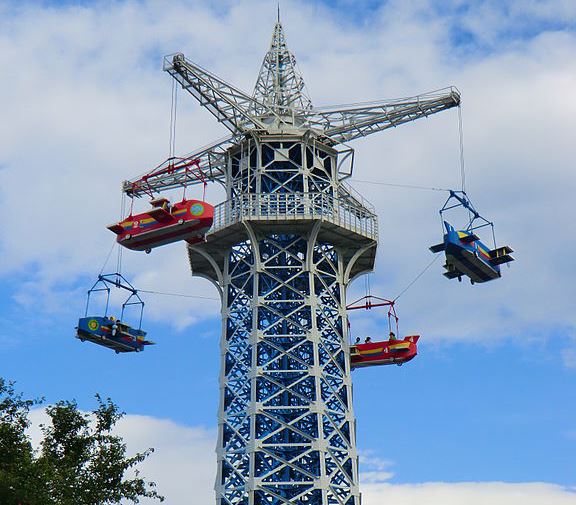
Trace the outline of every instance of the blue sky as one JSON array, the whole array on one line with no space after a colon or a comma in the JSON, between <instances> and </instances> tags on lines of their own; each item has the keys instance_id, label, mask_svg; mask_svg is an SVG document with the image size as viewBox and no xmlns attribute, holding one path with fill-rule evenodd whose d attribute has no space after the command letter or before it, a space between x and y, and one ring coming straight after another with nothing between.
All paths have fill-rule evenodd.
<instances>
[{"instance_id":1,"label":"blue sky","mask_svg":"<svg viewBox=\"0 0 576 505\"><path fill-rule=\"evenodd\" d=\"M528 348L502 343L490 348L477 344L458 343L435 346L424 338L418 358L406 366L358 370L353 372L359 446L392 461L393 482L500 480L511 482L541 481L570 485L574 483L574 452L576 448L574 371L563 367L558 357L561 348L553 342ZM126 412L170 419L185 425L213 426L218 402L217 374L219 363L217 320L189 328L183 333L175 332L163 324L148 325L147 330L159 344L140 355L117 356L111 352L72 339L75 313L70 311L63 318L34 318L33 314L20 312L17 319L23 321L36 320L20 326L8 315L10 332L16 342L2 347L4 356L3 375L18 381L19 387L30 395L45 395L48 402L64 398L76 398L85 409L91 407L96 392L112 396Z\"/></svg>"},{"instance_id":2,"label":"blue sky","mask_svg":"<svg viewBox=\"0 0 576 505\"><path fill-rule=\"evenodd\" d=\"M363 472L381 472L380 480L364 483L368 505L394 492L400 505L411 504L416 492L402 484L442 485L454 504L467 499L453 483L520 483L525 505L538 482L561 486L543 489L541 499L554 505L576 501L576 276L571 252L575 246L572 199L575 182L573 156L576 14L570 1L447 2L443 8L423 0L410 2L282 2L282 16L290 48L295 52L314 104L321 105L411 95L454 84L462 91L468 190L478 208L496 223L499 240L514 247L517 259L498 281L477 287L445 280L438 261L398 302L401 333L422 333L420 356L407 365L354 371L354 399ZM95 392L111 396L129 415L143 442L163 446L165 439L144 436L154 420L165 420L193 435L194 444L182 448L182 460L198 458L199 447L210 447L216 423L220 326L217 301L146 294L145 327L157 345L138 355L119 356L73 338L77 318L84 314L85 294L99 271L114 239L104 226L118 218L120 182L153 167L167 155L170 82L160 69L162 56L177 50L250 92L268 44L276 15L274 2L239 0L211 8L208 2L26 2L0 2L0 66L9 77L0 86L0 103L7 119L0 127L0 316L1 376L14 380L28 396L45 396L48 402L74 397L84 409L92 407ZM356 165L352 184L375 204L380 217L381 241L371 292L389 298L399 293L432 258L426 247L440 240L437 213L444 195L356 182L362 180L444 187L459 185L457 112L449 112L356 142ZM203 280L189 278L183 245L173 245L148 256L126 252L123 271L142 289L216 297L216 290ZM189 96L181 95L177 149L184 153L226 134ZM365 312L351 315L354 333L375 335L387 331L384 314ZM488 504L514 503L500 488L491 488ZM187 503L161 474L172 503ZM363 280L350 289L350 299L363 295ZM218 203L222 192L212 187L207 196Z\"/></svg>"}]
</instances>

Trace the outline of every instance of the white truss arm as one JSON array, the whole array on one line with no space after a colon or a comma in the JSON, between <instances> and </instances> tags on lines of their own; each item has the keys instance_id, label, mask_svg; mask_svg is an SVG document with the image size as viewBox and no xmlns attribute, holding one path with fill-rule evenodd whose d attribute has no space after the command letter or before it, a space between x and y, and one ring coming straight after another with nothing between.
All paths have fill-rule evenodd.
<instances>
[{"instance_id":1,"label":"white truss arm","mask_svg":"<svg viewBox=\"0 0 576 505\"><path fill-rule=\"evenodd\" d=\"M186 155L176 163L173 170L154 170L130 181L124 181L122 185L123 192L132 197L140 197L146 194L157 193L176 188L201 184L202 180L197 176L200 171L206 182L224 182L226 162L225 154L227 149L237 141L237 136L230 136L219 140L197 151ZM189 161L196 165L197 171L189 170L190 164L185 161Z\"/></svg>"},{"instance_id":2,"label":"white truss arm","mask_svg":"<svg viewBox=\"0 0 576 505\"><path fill-rule=\"evenodd\" d=\"M460 94L456 88L451 87L440 90L408 98L378 102L354 104L343 107L337 107L316 108L307 114L311 126L321 129L325 135L337 143L347 142L376 132L421 118L460 105Z\"/></svg>"},{"instance_id":3,"label":"white truss arm","mask_svg":"<svg viewBox=\"0 0 576 505\"><path fill-rule=\"evenodd\" d=\"M242 133L250 129L266 129L265 124L249 112L254 109L265 110L267 116L277 117L274 111L268 106L262 103L185 58L183 54L178 53L164 58L164 69L198 100L200 104L205 107L222 123L233 133Z\"/></svg>"}]
</instances>

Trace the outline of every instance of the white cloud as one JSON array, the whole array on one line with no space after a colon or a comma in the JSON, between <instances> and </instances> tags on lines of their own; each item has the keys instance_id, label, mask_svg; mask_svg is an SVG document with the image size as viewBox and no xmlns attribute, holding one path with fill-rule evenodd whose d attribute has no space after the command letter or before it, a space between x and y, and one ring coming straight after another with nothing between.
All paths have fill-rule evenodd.
<instances>
[{"instance_id":1,"label":"white cloud","mask_svg":"<svg viewBox=\"0 0 576 505\"><path fill-rule=\"evenodd\" d=\"M561 24L574 18L574 1L549 1L473 2L460 14L434 12L432 1L387 2L359 27L328 8L297 1L283 3L283 20L290 48L295 52L314 103L320 105L410 95L455 83L463 93L466 160L470 195L481 211L496 222L498 238L516 248L517 261L494 283L475 287L443 279L440 260L399 301L402 332L422 332L428 340L546 339L558 327L574 332L575 279L572 252L576 244L573 232L573 147L576 77L573 67L576 35ZM150 169L166 156L168 143L170 79L160 71L161 56L178 51L250 92L270 37L276 6L262 0L237 0L210 9L205 2L132 1L61 7L1 3L0 54L0 104L4 118L0 126L0 276L25 279L13 296L20 303L52 313L82 299L86 280L96 275L114 239L104 226L118 218L120 181ZM456 114L452 111L357 142L356 178L450 188L459 185ZM131 414L118 425L132 452L152 446L157 450L143 467L143 473L158 482L170 505L213 502L215 432ZM444 195L355 184L378 208L382 235L372 292L389 298L399 293L432 258L427 247L439 240L438 209ZM572 505L576 500L572 490L546 483L451 483L391 484L391 463L373 460L363 454L363 505L381 504ZM126 252L123 266L139 288L216 297L216 290L201 279L190 280L184 248L176 245L146 255ZM181 92L177 143L180 153L201 146L226 133L209 114ZM181 327L218 314L218 303L202 303L202 314L193 300L158 297L146 305L149 317ZM478 37L484 50L464 55L450 45L450 30L458 23ZM377 336L382 319L365 312L352 328ZM576 367L576 353L568 337L562 353L565 366ZM513 36L527 17L533 30L530 36ZM220 190L210 190L208 196L218 202ZM0 334L0 346L14 345ZM543 22L557 23L539 33ZM362 281L352 288L360 294ZM455 10L465 3L453 0Z\"/></svg>"},{"instance_id":2,"label":"white cloud","mask_svg":"<svg viewBox=\"0 0 576 505\"><path fill-rule=\"evenodd\" d=\"M396 505L419 505L423 503L427 505L527 505L573 505L576 501L576 493L566 487L544 483L471 482L458 483L438 482L419 484L369 484L362 487L363 505L379 505L383 503L392 503Z\"/></svg>"},{"instance_id":3,"label":"white cloud","mask_svg":"<svg viewBox=\"0 0 576 505\"><path fill-rule=\"evenodd\" d=\"M216 469L216 458L215 451L216 437L214 431L198 427L185 427L168 420L156 419L144 416L129 415L118 423L118 431L123 437L130 451L141 451L150 446L156 450L141 467L142 475L156 482L158 491L166 497L166 504L210 503L214 501L214 485Z\"/></svg>"},{"instance_id":4,"label":"white cloud","mask_svg":"<svg viewBox=\"0 0 576 505\"><path fill-rule=\"evenodd\" d=\"M391 461L385 460L375 455L372 450L359 451L359 463L362 470L360 477L361 483L378 483L390 480L395 475L389 468L394 465Z\"/></svg>"},{"instance_id":5,"label":"white cloud","mask_svg":"<svg viewBox=\"0 0 576 505\"><path fill-rule=\"evenodd\" d=\"M188 505L192 503L212 503L214 499L213 487L216 469L216 458L214 450L216 441L215 430L198 427L183 426L167 419L158 419L147 416L128 415L117 424L117 433L125 439L129 455L153 447L156 451L138 467L144 477L157 483L159 492L166 497L166 503L173 505ZM383 481L393 477L388 470L392 463L376 456L370 451L362 451L360 458L361 474L361 488L363 505L379 505L383 503L392 503L396 505L460 505L464 503L469 505L573 505L576 501L576 489L543 482L510 483L504 482L430 482L414 484L397 484ZM36 443L40 438L39 423L46 423L48 419L43 409L34 409L31 414L32 423L31 434ZM151 500L141 500L143 504L158 503Z\"/></svg>"},{"instance_id":6,"label":"white cloud","mask_svg":"<svg viewBox=\"0 0 576 505\"><path fill-rule=\"evenodd\" d=\"M557 327L574 326L572 301L576 293L570 250L574 249L571 193L576 181L572 165L575 76L571 59L576 49L576 35L564 26L574 11L571 1L550 2L485 2L466 4L455 0L444 13L425 0L416 2L386 2L361 27L340 16L342 12L296 0L283 5L283 19L290 47L296 54L314 102L318 105L409 95L455 83L463 92L465 141L469 193L480 210L496 222L499 239L515 248L517 259L497 282L473 287L443 279L440 260L403 296L399 305L401 331L420 332L432 340L492 340L504 338L544 338ZM21 7L3 3L4 24L0 32L0 66L10 78L0 81L0 102L5 119L0 125L0 255L0 275L19 275L24 279L14 297L21 304L35 303L49 313L80 295L87 278L96 274L114 238L104 226L118 217L120 181L153 167L167 155L170 78L159 69L161 56L178 50L248 91L252 87L274 23L274 6L262 0L240 0L211 9L205 2L137 2L97 3L83 7L43 7L30 2ZM457 187L459 170L455 111L448 112L357 142L356 178L444 187ZM390 298L401 291L432 258L426 247L440 239L436 209L442 204L443 194L391 189L356 183L368 199L376 203L381 222L381 241L373 292ZM150 256L128 252L124 256L125 271L146 289L216 296L216 290L198 279L190 280L183 248L176 245L157 250ZM177 142L183 153L221 136L226 131L182 91ZM202 315L188 299L156 299L146 307L151 317L182 328L205 316L217 317L218 303L208 303ZM453 27L461 23L489 48L470 56L451 46ZM358 327L376 335L379 323L371 313ZM213 188L207 197L218 202L222 191ZM352 291L362 292L359 282Z\"/></svg>"},{"instance_id":7,"label":"white cloud","mask_svg":"<svg viewBox=\"0 0 576 505\"><path fill-rule=\"evenodd\" d=\"M216 469L215 440L215 431L201 427L189 427L177 424L170 420L137 415L127 415L117 423L115 432L123 438L127 446L127 455L130 456L152 447L154 451L138 468L145 479L156 483L158 492L166 497L166 503L173 505L183 505L191 503L210 503L214 501L213 487ZM49 424L49 419L44 409L33 409L30 416L32 423L29 432L37 448L41 438L40 424ZM141 503L146 504L159 503L154 500L143 499Z\"/></svg>"}]
</instances>

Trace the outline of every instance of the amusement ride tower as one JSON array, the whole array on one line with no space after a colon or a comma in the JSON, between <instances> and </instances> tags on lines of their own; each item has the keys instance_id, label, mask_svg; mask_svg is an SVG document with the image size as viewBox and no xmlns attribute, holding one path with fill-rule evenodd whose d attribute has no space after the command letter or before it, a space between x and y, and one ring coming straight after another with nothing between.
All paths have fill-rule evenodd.
<instances>
[{"instance_id":1,"label":"amusement ride tower","mask_svg":"<svg viewBox=\"0 0 576 505\"><path fill-rule=\"evenodd\" d=\"M343 181L352 173L353 151L346 142L459 105L460 97L454 87L405 99L317 109L312 105L278 20L252 96L246 94L177 53L165 58L164 69L230 130L231 136L193 154L209 180L224 184L227 199L215 207L214 223L204 242L187 246L193 275L207 278L217 286L222 298L220 397L218 424L216 505L360 505L346 307L346 289L352 279L373 269L378 238L378 223L373 207ZM186 171L175 171L148 178L147 187L160 191L196 182ZM123 188L134 197L140 195L128 181Z\"/></svg>"}]
</instances>

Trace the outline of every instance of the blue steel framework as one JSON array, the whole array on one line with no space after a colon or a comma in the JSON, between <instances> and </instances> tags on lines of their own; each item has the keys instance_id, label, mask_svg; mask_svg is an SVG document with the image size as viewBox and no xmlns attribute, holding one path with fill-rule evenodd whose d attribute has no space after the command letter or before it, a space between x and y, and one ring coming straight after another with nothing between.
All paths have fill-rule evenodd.
<instances>
[{"instance_id":1,"label":"blue steel framework","mask_svg":"<svg viewBox=\"0 0 576 505\"><path fill-rule=\"evenodd\" d=\"M453 88L405 99L320 109L312 107L278 21L252 97L178 54L165 59L165 69L230 131L232 136L194 153L210 179L224 184L228 198L215 208L215 222L204 243L187 247L193 274L211 279L222 295L222 319L219 429L217 453L218 470L215 488L217 505L359 505L360 500L345 302L346 287L355 276L373 269L378 233L374 209L342 181L352 171L353 151L342 143L459 105L459 93ZM149 187L158 191L193 182L177 172L146 180ZM128 182L124 190L133 196L140 196Z\"/></svg>"},{"instance_id":2,"label":"blue steel framework","mask_svg":"<svg viewBox=\"0 0 576 505\"><path fill-rule=\"evenodd\" d=\"M207 242L189 249L193 272L211 278L221 287L223 300L222 368L216 492L219 505L254 504L359 504L358 476L345 306L345 286L350 277L372 267L377 237L376 218L372 210L347 190L340 190L336 151L299 133L289 135L255 136L242 142L230 154L229 199L216 210L216 222Z\"/></svg>"}]
</instances>

